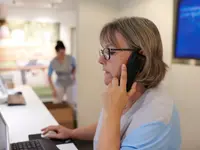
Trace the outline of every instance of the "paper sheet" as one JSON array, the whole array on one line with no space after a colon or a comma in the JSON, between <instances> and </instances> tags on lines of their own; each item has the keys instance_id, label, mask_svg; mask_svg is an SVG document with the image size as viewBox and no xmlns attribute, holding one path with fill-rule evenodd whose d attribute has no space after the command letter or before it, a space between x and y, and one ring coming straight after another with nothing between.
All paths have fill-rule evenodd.
<instances>
[{"instance_id":1,"label":"paper sheet","mask_svg":"<svg viewBox=\"0 0 200 150\"><path fill-rule=\"evenodd\" d=\"M7 89L8 94L11 95L15 94L16 92L20 92L14 89Z\"/></svg>"},{"instance_id":2,"label":"paper sheet","mask_svg":"<svg viewBox=\"0 0 200 150\"><path fill-rule=\"evenodd\" d=\"M56 146L61 150L78 150L73 143L68 143L70 144L62 144Z\"/></svg>"}]
</instances>

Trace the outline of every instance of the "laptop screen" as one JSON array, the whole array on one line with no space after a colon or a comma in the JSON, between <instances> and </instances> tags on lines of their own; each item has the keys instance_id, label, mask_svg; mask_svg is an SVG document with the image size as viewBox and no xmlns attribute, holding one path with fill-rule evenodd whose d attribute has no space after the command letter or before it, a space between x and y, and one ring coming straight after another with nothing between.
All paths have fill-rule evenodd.
<instances>
[{"instance_id":1,"label":"laptop screen","mask_svg":"<svg viewBox=\"0 0 200 150\"><path fill-rule=\"evenodd\" d=\"M7 141L8 143L7 139L8 141L7 132L7 127L5 122L0 112L0 150L8 150L8 146L7 148L8 144Z\"/></svg>"}]
</instances>

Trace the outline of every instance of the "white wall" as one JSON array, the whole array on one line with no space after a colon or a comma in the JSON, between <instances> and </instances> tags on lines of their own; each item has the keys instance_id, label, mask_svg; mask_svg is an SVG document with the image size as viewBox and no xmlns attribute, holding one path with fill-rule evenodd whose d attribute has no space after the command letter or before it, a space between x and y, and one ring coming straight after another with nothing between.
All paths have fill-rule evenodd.
<instances>
[{"instance_id":1,"label":"white wall","mask_svg":"<svg viewBox=\"0 0 200 150\"><path fill-rule=\"evenodd\" d=\"M103 79L103 74L102 67L97 63L99 54L98 51L100 47L99 41L99 37L100 31L103 26L106 22L110 21L117 16L118 4L115 0L80 0L78 11L77 31L78 35L77 36L78 40L77 55L78 68L77 72L78 92L78 120L79 126L83 126L97 121L99 116L99 112L101 108L101 94L104 88Z\"/></svg>"},{"instance_id":2,"label":"white wall","mask_svg":"<svg viewBox=\"0 0 200 150\"><path fill-rule=\"evenodd\" d=\"M6 14L7 16L7 11L5 6L7 6L5 4L0 1L0 19L5 18Z\"/></svg>"},{"instance_id":3,"label":"white wall","mask_svg":"<svg viewBox=\"0 0 200 150\"><path fill-rule=\"evenodd\" d=\"M71 53L71 28L70 28L66 25L65 24L61 24L60 27L60 38L63 42L65 45L66 49L66 53L69 54Z\"/></svg>"},{"instance_id":4,"label":"white wall","mask_svg":"<svg viewBox=\"0 0 200 150\"><path fill-rule=\"evenodd\" d=\"M200 144L199 140L200 134L200 118L199 120L200 108L199 110L200 102L199 93L200 81L199 77L200 73L200 68L198 67L183 65L179 65L171 64L172 57L173 35L173 9L174 5L173 0L121 0L120 3L121 9L120 16L140 16L145 17L153 21L158 27L160 31L162 37L164 49L164 60L169 64L171 68L168 74L166 81L169 87L169 90L176 101L178 108L180 112L182 133L182 138L183 142L182 147L183 150L195 150L200 149Z\"/></svg>"},{"instance_id":5,"label":"white wall","mask_svg":"<svg viewBox=\"0 0 200 150\"><path fill-rule=\"evenodd\" d=\"M164 53L164 61L168 64L170 64L171 60L172 40L172 28L173 20L172 22L173 10L173 4L172 6L173 0L167 0L163 1L159 0L121 0L120 3L121 8L120 15L121 16L138 16L145 17L151 20L156 24L159 29L163 42L163 46L165 50Z\"/></svg>"},{"instance_id":6,"label":"white wall","mask_svg":"<svg viewBox=\"0 0 200 150\"><path fill-rule=\"evenodd\" d=\"M199 140L200 136L200 121L199 117L200 111L199 107L200 105L200 91L199 93L200 82L199 78L200 72L200 67L191 66L185 65L180 65L176 64L178 65L172 65L171 80L172 78L170 89L171 92L174 96L178 105L181 115L181 120L183 140L183 150L199 150L200 148L200 144Z\"/></svg>"}]
</instances>

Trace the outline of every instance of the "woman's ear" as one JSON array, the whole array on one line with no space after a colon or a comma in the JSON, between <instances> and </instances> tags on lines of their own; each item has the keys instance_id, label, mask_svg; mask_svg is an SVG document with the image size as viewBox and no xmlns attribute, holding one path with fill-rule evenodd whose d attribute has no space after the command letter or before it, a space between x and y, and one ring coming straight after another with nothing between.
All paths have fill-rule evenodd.
<instances>
[{"instance_id":1,"label":"woman's ear","mask_svg":"<svg viewBox=\"0 0 200 150\"><path fill-rule=\"evenodd\" d=\"M139 54L144 55L144 51L142 49L141 51L140 49Z\"/></svg>"}]
</instances>

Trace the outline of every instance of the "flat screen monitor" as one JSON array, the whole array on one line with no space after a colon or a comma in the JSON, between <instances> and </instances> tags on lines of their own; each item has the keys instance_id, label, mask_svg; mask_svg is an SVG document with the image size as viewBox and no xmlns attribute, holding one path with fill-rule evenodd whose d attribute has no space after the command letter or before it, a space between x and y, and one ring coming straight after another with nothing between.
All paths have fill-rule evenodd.
<instances>
[{"instance_id":1,"label":"flat screen monitor","mask_svg":"<svg viewBox=\"0 0 200 150\"><path fill-rule=\"evenodd\" d=\"M175 44L174 57L176 58L195 59L200 59L200 0L179 0L177 9L176 35Z\"/></svg>"}]
</instances>

